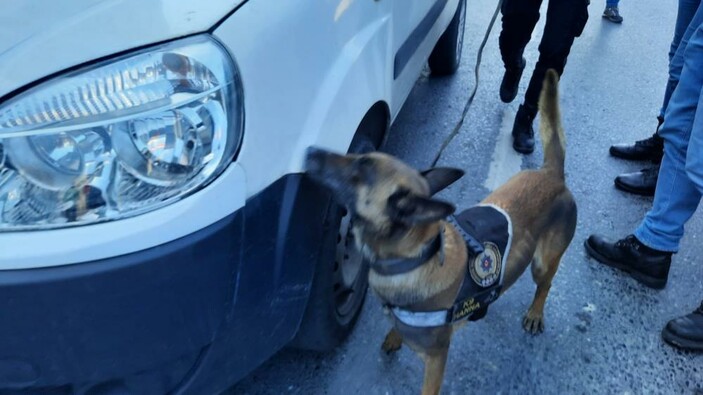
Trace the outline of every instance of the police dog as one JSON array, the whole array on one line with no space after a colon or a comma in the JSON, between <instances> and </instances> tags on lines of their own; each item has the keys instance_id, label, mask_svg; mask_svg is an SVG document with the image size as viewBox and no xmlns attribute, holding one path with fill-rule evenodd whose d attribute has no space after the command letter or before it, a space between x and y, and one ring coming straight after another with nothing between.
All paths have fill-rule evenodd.
<instances>
[{"instance_id":1,"label":"police dog","mask_svg":"<svg viewBox=\"0 0 703 395\"><path fill-rule=\"evenodd\" d=\"M382 275L371 267L369 281L372 288L385 305L403 306L406 310L423 312L451 309L467 271L467 247L456 227L444 220L456 210L452 204L430 197L454 182L464 173L459 169L435 168L420 173L391 156L376 152L360 155L340 155L311 147L308 152L305 165L307 174L332 191L336 200L353 214L353 230L358 247L368 259L411 258L422 255L428 244L442 232L442 256L435 254L411 271L392 275ZM561 258L571 241L575 231L577 212L575 201L564 183L565 142L558 100L558 74L549 69L544 82L540 100L540 130L544 153L544 163L539 170L522 171L484 199L482 203L494 205L506 212L512 220L513 235L504 269L502 293L515 282L530 264L533 278L537 286L534 298L522 321L523 328L534 335L544 330L543 312L546 299ZM424 359L424 378L422 394L438 394L442 383L451 336L465 321L430 327L409 326L394 317L393 325L381 348L387 352L396 351L404 342Z\"/></svg>"}]
</instances>

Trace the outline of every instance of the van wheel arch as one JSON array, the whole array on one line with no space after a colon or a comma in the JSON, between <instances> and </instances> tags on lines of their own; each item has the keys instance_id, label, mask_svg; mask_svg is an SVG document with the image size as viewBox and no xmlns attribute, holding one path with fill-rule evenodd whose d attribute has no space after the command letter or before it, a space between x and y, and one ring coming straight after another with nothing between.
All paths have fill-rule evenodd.
<instances>
[{"instance_id":1,"label":"van wheel arch","mask_svg":"<svg viewBox=\"0 0 703 395\"><path fill-rule=\"evenodd\" d=\"M308 301L298 332L291 343L291 347L322 352L330 351L343 342L351 332L362 310L368 287L368 264L362 260L358 251L352 251L355 247L350 237L351 219L346 210L330 199L325 220L325 228L329 230L322 237L320 258L315 264L315 271ZM349 153L366 153L380 148L384 142L390 125L390 113L388 105L383 100L372 105L360 122L349 148ZM349 276L339 275L345 271L339 268L342 264L357 265L352 272L357 274L350 281ZM340 303L340 286L349 288L348 299ZM346 283L340 284L340 278L346 279ZM349 257L351 262L342 262Z\"/></svg>"}]
</instances>

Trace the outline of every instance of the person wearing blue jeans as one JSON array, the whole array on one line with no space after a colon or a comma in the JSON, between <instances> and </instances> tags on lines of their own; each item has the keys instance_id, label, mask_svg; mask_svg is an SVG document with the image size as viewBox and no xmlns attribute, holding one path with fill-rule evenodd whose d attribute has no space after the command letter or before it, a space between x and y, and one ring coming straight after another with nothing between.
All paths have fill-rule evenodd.
<instances>
[{"instance_id":1,"label":"person wearing blue jeans","mask_svg":"<svg viewBox=\"0 0 703 395\"><path fill-rule=\"evenodd\" d=\"M607 0L605 9L602 16L605 19L615 23L622 23L623 19L620 14L618 4L619 6L619 0Z\"/></svg>"},{"instance_id":2,"label":"person wearing blue jeans","mask_svg":"<svg viewBox=\"0 0 703 395\"><path fill-rule=\"evenodd\" d=\"M657 118L658 124L656 131L651 137L637 141L633 144L617 144L610 147L610 154L615 157L629 160L642 161L650 161L655 163L655 167L649 167L633 173L625 173L616 177L614 181L617 188L627 192L645 196L653 196L659 172L659 166L663 153L663 140L659 135L658 130L664 120L664 115L670 99L678 81L683 62L683 54L675 57L678 48L701 3L701 0L679 0L674 34L669 52L669 76L660 113Z\"/></svg>"},{"instance_id":3,"label":"person wearing blue jeans","mask_svg":"<svg viewBox=\"0 0 703 395\"><path fill-rule=\"evenodd\" d=\"M703 194L703 12L699 6L699 11L693 18L676 51L674 59L680 58L682 67L672 75L678 82L669 100L659 133L664 140L664 153L660 168L653 206L634 233L616 242L611 242L598 235L591 235L585 242L586 249L590 256L607 265L626 271L635 279L652 288L664 288L667 282L672 254L678 252L680 241L684 234L684 226L696 210ZM662 337L669 343L682 348L703 351L703 304L693 313L670 321L662 331Z\"/></svg>"}]
</instances>

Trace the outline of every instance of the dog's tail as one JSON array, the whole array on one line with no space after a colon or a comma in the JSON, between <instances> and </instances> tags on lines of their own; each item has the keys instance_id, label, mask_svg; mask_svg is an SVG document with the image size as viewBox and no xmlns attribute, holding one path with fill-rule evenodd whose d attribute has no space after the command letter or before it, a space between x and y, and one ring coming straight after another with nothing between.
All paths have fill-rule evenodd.
<instances>
[{"instance_id":1,"label":"dog's tail","mask_svg":"<svg viewBox=\"0 0 703 395\"><path fill-rule=\"evenodd\" d=\"M540 133L543 146L544 156L543 169L555 171L563 180L564 176L565 146L565 138L561 120L561 116L559 103L558 86L559 76L555 70L549 69L546 73L539 102L540 118Z\"/></svg>"}]
</instances>

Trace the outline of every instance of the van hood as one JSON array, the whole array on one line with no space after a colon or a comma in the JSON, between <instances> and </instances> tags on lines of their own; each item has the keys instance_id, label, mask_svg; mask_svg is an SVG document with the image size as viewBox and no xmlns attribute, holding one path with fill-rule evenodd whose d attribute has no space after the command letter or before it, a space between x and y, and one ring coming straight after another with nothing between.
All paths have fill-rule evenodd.
<instances>
[{"instance_id":1,"label":"van hood","mask_svg":"<svg viewBox=\"0 0 703 395\"><path fill-rule=\"evenodd\" d=\"M18 1L4 1L0 13L0 99L7 94L38 79L76 65L121 51L208 30L245 0L210 0L206 1L175 0L22 0Z\"/></svg>"}]
</instances>

